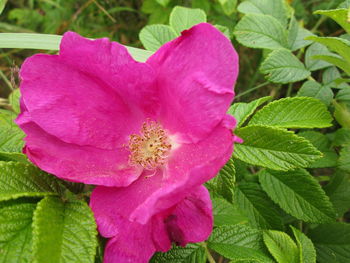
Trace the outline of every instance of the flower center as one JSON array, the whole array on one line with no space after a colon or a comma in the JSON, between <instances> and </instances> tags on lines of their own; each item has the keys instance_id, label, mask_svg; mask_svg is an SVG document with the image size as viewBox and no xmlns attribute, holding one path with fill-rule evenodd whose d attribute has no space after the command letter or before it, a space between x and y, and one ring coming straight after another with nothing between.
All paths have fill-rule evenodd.
<instances>
[{"instance_id":1,"label":"flower center","mask_svg":"<svg viewBox=\"0 0 350 263\"><path fill-rule=\"evenodd\" d=\"M143 123L140 135L134 134L130 135L129 146L130 153L129 160L132 165L140 165L146 169L153 170L159 166L164 164L169 152L171 148L168 137L165 131L158 122L152 121L148 121Z\"/></svg>"}]
</instances>

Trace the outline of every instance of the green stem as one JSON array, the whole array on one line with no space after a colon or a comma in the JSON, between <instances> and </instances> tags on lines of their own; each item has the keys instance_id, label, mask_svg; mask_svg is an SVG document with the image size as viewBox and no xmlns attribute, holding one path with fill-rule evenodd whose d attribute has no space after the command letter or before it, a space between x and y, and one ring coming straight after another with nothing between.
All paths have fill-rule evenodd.
<instances>
[{"instance_id":1,"label":"green stem","mask_svg":"<svg viewBox=\"0 0 350 263\"><path fill-rule=\"evenodd\" d=\"M251 92L265 86L269 84L271 82L266 81L268 82L265 82L257 86L247 90L241 93L235 97L236 99L250 93Z\"/></svg>"},{"instance_id":2,"label":"green stem","mask_svg":"<svg viewBox=\"0 0 350 263\"><path fill-rule=\"evenodd\" d=\"M0 76L4 81L10 89L11 90L13 90L13 88L11 84L11 83L3 72L4 71L0 70Z\"/></svg>"},{"instance_id":3,"label":"green stem","mask_svg":"<svg viewBox=\"0 0 350 263\"><path fill-rule=\"evenodd\" d=\"M206 243L204 243L206 242L202 243L202 245L205 249L206 250L207 258L209 262L210 263L216 263L215 259L214 259L209 250Z\"/></svg>"}]
</instances>

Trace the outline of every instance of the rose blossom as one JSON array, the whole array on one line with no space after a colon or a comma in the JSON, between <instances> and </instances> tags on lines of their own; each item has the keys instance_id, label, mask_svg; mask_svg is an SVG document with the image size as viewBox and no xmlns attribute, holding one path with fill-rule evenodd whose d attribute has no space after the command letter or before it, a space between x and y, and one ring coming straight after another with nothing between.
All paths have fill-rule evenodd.
<instances>
[{"instance_id":1,"label":"rose blossom","mask_svg":"<svg viewBox=\"0 0 350 263\"><path fill-rule=\"evenodd\" d=\"M26 134L24 151L30 160L42 169L63 179L97 185L92 194L90 204L95 216L100 233L110 239L105 250L105 262L147 262L155 251L168 251L172 241L181 245L205 240L211 232L212 226L211 202L207 190L201 185L216 175L232 154L234 141L239 140L232 133L235 123L234 118L226 113L234 96L233 88L238 74L238 57L229 40L211 25L203 23L181 33L180 37L164 45L144 63L136 62L122 45L105 39L91 41L71 32L65 34L61 42L59 55L38 54L27 59L22 66L20 73L21 80L21 113L16 121Z\"/></svg>"}]
</instances>

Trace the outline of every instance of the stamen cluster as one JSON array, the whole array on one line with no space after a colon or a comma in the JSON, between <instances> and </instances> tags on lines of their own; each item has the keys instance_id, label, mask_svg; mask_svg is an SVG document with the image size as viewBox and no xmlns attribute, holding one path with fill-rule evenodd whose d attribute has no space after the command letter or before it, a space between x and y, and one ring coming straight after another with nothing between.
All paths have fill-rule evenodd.
<instances>
[{"instance_id":1,"label":"stamen cluster","mask_svg":"<svg viewBox=\"0 0 350 263\"><path fill-rule=\"evenodd\" d=\"M148 121L143 123L142 128L140 134L134 134L130 135L129 146L130 153L129 160L132 165L140 165L148 170L153 170L160 166L164 164L169 152L171 148L168 137L165 131L158 122L152 121Z\"/></svg>"}]
</instances>

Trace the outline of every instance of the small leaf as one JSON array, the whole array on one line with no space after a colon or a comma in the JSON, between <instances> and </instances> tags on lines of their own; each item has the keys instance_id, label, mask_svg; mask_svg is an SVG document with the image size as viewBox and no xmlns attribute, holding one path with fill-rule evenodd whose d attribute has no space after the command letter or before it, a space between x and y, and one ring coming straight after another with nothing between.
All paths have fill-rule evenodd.
<instances>
[{"instance_id":1,"label":"small leaf","mask_svg":"<svg viewBox=\"0 0 350 263\"><path fill-rule=\"evenodd\" d=\"M293 16L290 21L288 34L288 38L289 48L293 51L295 51L311 44L312 42L308 40L305 40L306 37L314 35L311 32L300 26L294 16Z\"/></svg>"},{"instance_id":2,"label":"small leaf","mask_svg":"<svg viewBox=\"0 0 350 263\"><path fill-rule=\"evenodd\" d=\"M147 25L140 31L139 38L143 45L147 50L154 51L158 50L162 45L176 38L177 36L175 32L170 26L164 25Z\"/></svg>"},{"instance_id":3,"label":"small leaf","mask_svg":"<svg viewBox=\"0 0 350 263\"><path fill-rule=\"evenodd\" d=\"M237 4L237 0L219 0L219 2L225 14L228 16L232 15L235 12Z\"/></svg>"},{"instance_id":4,"label":"small leaf","mask_svg":"<svg viewBox=\"0 0 350 263\"><path fill-rule=\"evenodd\" d=\"M339 223L333 223L321 225L313 229L309 229L308 235L311 239L316 247L317 255L317 261L321 263L348 263L350 256L350 224Z\"/></svg>"},{"instance_id":5,"label":"small leaf","mask_svg":"<svg viewBox=\"0 0 350 263\"><path fill-rule=\"evenodd\" d=\"M342 56L347 63L350 63L350 42L347 40L341 38L333 37L323 37L311 36L306 39L314 41L327 46L330 50L335 52Z\"/></svg>"},{"instance_id":6,"label":"small leaf","mask_svg":"<svg viewBox=\"0 0 350 263\"><path fill-rule=\"evenodd\" d=\"M241 144L236 144L234 154L235 157L243 161L254 165L258 165L277 170L287 170L299 167L306 167L315 160L321 157L321 153L309 142L303 138L296 135L289 131L271 127L261 126L249 126L238 129L234 133L245 141Z\"/></svg>"},{"instance_id":7,"label":"small leaf","mask_svg":"<svg viewBox=\"0 0 350 263\"><path fill-rule=\"evenodd\" d=\"M227 258L237 261L243 261L248 260L261 263L272 263L274 262L269 256L264 246L262 236L262 232L244 225L238 224L237 225L227 226L218 227L213 230L213 232L208 241L208 245L209 247Z\"/></svg>"},{"instance_id":8,"label":"small leaf","mask_svg":"<svg viewBox=\"0 0 350 263\"><path fill-rule=\"evenodd\" d=\"M54 176L48 174L40 170L36 167L30 164L26 164L15 162L0 162L0 201L12 199L25 196L37 196L39 197L49 195L56 195L62 192L59 183Z\"/></svg>"},{"instance_id":9,"label":"small leaf","mask_svg":"<svg viewBox=\"0 0 350 263\"><path fill-rule=\"evenodd\" d=\"M277 49L270 53L266 59L265 59L260 68L260 71L265 74L268 74L266 78L270 81L276 83L287 83L296 82L302 80L306 78L311 74L299 60L298 58L289 51L285 49Z\"/></svg>"},{"instance_id":10,"label":"small leaf","mask_svg":"<svg viewBox=\"0 0 350 263\"><path fill-rule=\"evenodd\" d=\"M229 108L228 113L229 114L233 116L234 116L237 121L237 125L236 128L239 128L254 112L257 108L258 107L265 102L271 99L273 97L267 96L266 96L247 103L239 102L241 103L235 103Z\"/></svg>"},{"instance_id":11,"label":"small leaf","mask_svg":"<svg viewBox=\"0 0 350 263\"><path fill-rule=\"evenodd\" d=\"M349 172L350 172L350 144L343 147L340 152L340 156L338 162L339 169Z\"/></svg>"},{"instance_id":12,"label":"small leaf","mask_svg":"<svg viewBox=\"0 0 350 263\"><path fill-rule=\"evenodd\" d=\"M304 97L312 97L318 99L324 103L328 106L331 102L334 96L332 89L328 86L326 85L322 85L319 83L315 81L311 80L304 82L302 86L299 90L297 94L297 96Z\"/></svg>"},{"instance_id":13,"label":"small leaf","mask_svg":"<svg viewBox=\"0 0 350 263\"><path fill-rule=\"evenodd\" d=\"M239 12L246 14L258 14L269 15L275 18L284 26L288 25L287 24L288 19L286 6L283 0L273 0L275 1L268 0L246 0L239 4L238 8L237 8Z\"/></svg>"},{"instance_id":14,"label":"small leaf","mask_svg":"<svg viewBox=\"0 0 350 263\"><path fill-rule=\"evenodd\" d=\"M349 63L343 59L341 57L334 54L332 55L315 55L311 58L318 60L323 60L338 67L348 74L349 76L350 74L350 63Z\"/></svg>"},{"instance_id":15,"label":"small leaf","mask_svg":"<svg viewBox=\"0 0 350 263\"><path fill-rule=\"evenodd\" d=\"M278 263L299 263L299 252L298 248L295 243L286 233L278 231L272 230L268 230L270 231L264 231L263 236L264 241L270 253L271 253Z\"/></svg>"},{"instance_id":16,"label":"small leaf","mask_svg":"<svg viewBox=\"0 0 350 263\"><path fill-rule=\"evenodd\" d=\"M235 191L235 199L236 203L241 210L243 212L247 215L250 221L253 226L262 229L283 229L282 221L280 216L278 207L273 203L259 185L255 183L246 183L238 185Z\"/></svg>"},{"instance_id":17,"label":"small leaf","mask_svg":"<svg viewBox=\"0 0 350 263\"><path fill-rule=\"evenodd\" d=\"M303 233L297 229L291 226L290 226L292 230L298 246L299 252L300 263L316 263L316 252L313 244L311 240Z\"/></svg>"},{"instance_id":18,"label":"small leaf","mask_svg":"<svg viewBox=\"0 0 350 263\"><path fill-rule=\"evenodd\" d=\"M313 13L324 15L329 17L336 21L349 35L350 33L350 25L348 21L348 9L342 8L343 9L324 10L319 10Z\"/></svg>"},{"instance_id":19,"label":"small leaf","mask_svg":"<svg viewBox=\"0 0 350 263\"><path fill-rule=\"evenodd\" d=\"M20 112L20 105L19 101L20 95L20 90L18 89L14 89L16 90L13 90L9 96L9 102L16 114L19 114Z\"/></svg>"},{"instance_id":20,"label":"small leaf","mask_svg":"<svg viewBox=\"0 0 350 263\"><path fill-rule=\"evenodd\" d=\"M291 98L284 98L270 103L257 112L252 118L248 125L265 125L283 128L323 128L332 126L332 118L325 105L317 99L305 97L295 97Z\"/></svg>"},{"instance_id":21,"label":"small leaf","mask_svg":"<svg viewBox=\"0 0 350 263\"><path fill-rule=\"evenodd\" d=\"M212 194L220 196L226 199L227 201L232 202L233 196L233 190L235 182L235 169L233 159L230 159L227 163L220 171L218 175L206 183L207 188L209 189Z\"/></svg>"},{"instance_id":22,"label":"small leaf","mask_svg":"<svg viewBox=\"0 0 350 263\"><path fill-rule=\"evenodd\" d=\"M334 100L333 99L333 104L335 108L334 115L335 118L340 125L345 128L349 128L350 130L350 112L349 110L344 103L339 103Z\"/></svg>"},{"instance_id":23,"label":"small leaf","mask_svg":"<svg viewBox=\"0 0 350 263\"><path fill-rule=\"evenodd\" d=\"M236 206L222 198L212 198L213 206L214 224L215 226L232 225L246 223L248 220L238 209Z\"/></svg>"},{"instance_id":24,"label":"small leaf","mask_svg":"<svg viewBox=\"0 0 350 263\"><path fill-rule=\"evenodd\" d=\"M348 144L350 144L350 128L339 128L334 134L333 145L336 146L342 146Z\"/></svg>"},{"instance_id":25,"label":"small leaf","mask_svg":"<svg viewBox=\"0 0 350 263\"><path fill-rule=\"evenodd\" d=\"M193 9L180 6L175 6L170 15L169 22L170 26L174 29L177 34L179 34L184 30L186 30L197 24L204 22L206 22L206 15L204 11L200 9Z\"/></svg>"},{"instance_id":26,"label":"small leaf","mask_svg":"<svg viewBox=\"0 0 350 263\"><path fill-rule=\"evenodd\" d=\"M268 15L252 14L248 14L243 17L238 23L235 28L234 33L238 42L248 47L255 48L275 49L278 48L288 48L287 32L279 21L273 17Z\"/></svg>"},{"instance_id":27,"label":"small leaf","mask_svg":"<svg viewBox=\"0 0 350 263\"><path fill-rule=\"evenodd\" d=\"M308 167L312 168L320 168L333 167L337 166L338 155L337 154L333 148L331 148L331 143L327 136L319 132L311 131L308 131L304 132L298 133L298 135L303 137L310 141L316 148L322 152L323 156L323 157L317 160Z\"/></svg>"},{"instance_id":28,"label":"small leaf","mask_svg":"<svg viewBox=\"0 0 350 263\"><path fill-rule=\"evenodd\" d=\"M350 175L342 171L338 170L331 176L331 179L329 183L324 187L324 189L337 212L337 217L340 217L346 212L350 209Z\"/></svg>"},{"instance_id":29,"label":"small leaf","mask_svg":"<svg viewBox=\"0 0 350 263\"><path fill-rule=\"evenodd\" d=\"M23 141L24 133L19 128L13 121L13 120L16 115L10 112L2 111L0 113L1 124L0 135L0 152L21 152L23 147L24 142Z\"/></svg>"},{"instance_id":30,"label":"small leaf","mask_svg":"<svg viewBox=\"0 0 350 263\"><path fill-rule=\"evenodd\" d=\"M323 60L319 60L312 58L316 55L327 55L331 54L327 48L325 46L318 43L314 43L309 47L308 47L305 53L305 64L307 69L311 71L315 71L321 69L331 66L332 66L332 64L324 61Z\"/></svg>"},{"instance_id":31,"label":"small leaf","mask_svg":"<svg viewBox=\"0 0 350 263\"><path fill-rule=\"evenodd\" d=\"M86 203L82 201L74 201L62 202L59 198L53 197L46 197L39 202L33 218L33 257L35 263L47 263L48 258L53 263L62 263L79 262L83 263L94 262L97 243L96 235L97 235L96 227L93 215L90 209Z\"/></svg>"},{"instance_id":32,"label":"small leaf","mask_svg":"<svg viewBox=\"0 0 350 263\"><path fill-rule=\"evenodd\" d=\"M335 220L335 214L331 203L319 184L307 171L300 169L292 171L284 172L279 172L270 170L259 173L259 180L262 187L272 200L288 213L293 216L306 222L323 223L330 222Z\"/></svg>"},{"instance_id":33,"label":"small leaf","mask_svg":"<svg viewBox=\"0 0 350 263\"><path fill-rule=\"evenodd\" d=\"M0 202L0 262L7 263L27 263L32 262L31 246L32 242L32 221L33 213L36 207L36 201L32 200L15 200Z\"/></svg>"},{"instance_id":34,"label":"small leaf","mask_svg":"<svg viewBox=\"0 0 350 263\"><path fill-rule=\"evenodd\" d=\"M151 263L205 263L206 261L206 251L204 246L200 244L189 244L185 247L173 246L173 248L169 251L165 253L156 253L152 258L150 262Z\"/></svg>"}]
</instances>

